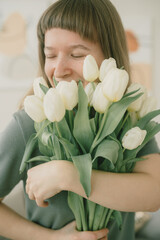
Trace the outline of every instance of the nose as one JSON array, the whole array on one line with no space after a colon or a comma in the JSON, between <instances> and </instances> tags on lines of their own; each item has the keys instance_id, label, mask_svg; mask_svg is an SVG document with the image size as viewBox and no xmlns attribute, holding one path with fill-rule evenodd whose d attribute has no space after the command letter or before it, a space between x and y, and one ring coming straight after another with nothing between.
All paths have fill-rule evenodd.
<instances>
[{"instance_id":1,"label":"nose","mask_svg":"<svg viewBox=\"0 0 160 240\"><path fill-rule=\"evenodd\" d=\"M54 76L57 81L61 80L59 79L64 79L70 76L72 72L69 62L69 59L68 61L67 57L62 56L58 56L55 63L54 70Z\"/></svg>"}]
</instances>

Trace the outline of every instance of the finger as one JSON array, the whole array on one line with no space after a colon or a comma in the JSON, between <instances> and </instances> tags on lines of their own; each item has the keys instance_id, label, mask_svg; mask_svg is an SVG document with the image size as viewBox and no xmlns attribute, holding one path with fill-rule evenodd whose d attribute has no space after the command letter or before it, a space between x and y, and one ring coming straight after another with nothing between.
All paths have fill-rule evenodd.
<instances>
[{"instance_id":1,"label":"finger","mask_svg":"<svg viewBox=\"0 0 160 240\"><path fill-rule=\"evenodd\" d=\"M46 207L50 204L46 201L44 201L40 199L37 198L35 199L38 206L41 207Z\"/></svg>"},{"instance_id":2,"label":"finger","mask_svg":"<svg viewBox=\"0 0 160 240\"><path fill-rule=\"evenodd\" d=\"M108 229L101 229L103 230L94 231L94 232L96 235L97 239L101 239L102 237L102 239L107 236L108 232Z\"/></svg>"},{"instance_id":3,"label":"finger","mask_svg":"<svg viewBox=\"0 0 160 240\"><path fill-rule=\"evenodd\" d=\"M107 240L107 237L104 237L99 240Z\"/></svg>"},{"instance_id":4,"label":"finger","mask_svg":"<svg viewBox=\"0 0 160 240\"><path fill-rule=\"evenodd\" d=\"M30 200L35 200L35 198L34 194L30 191L28 191L28 196Z\"/></svg>"}]
</instances>

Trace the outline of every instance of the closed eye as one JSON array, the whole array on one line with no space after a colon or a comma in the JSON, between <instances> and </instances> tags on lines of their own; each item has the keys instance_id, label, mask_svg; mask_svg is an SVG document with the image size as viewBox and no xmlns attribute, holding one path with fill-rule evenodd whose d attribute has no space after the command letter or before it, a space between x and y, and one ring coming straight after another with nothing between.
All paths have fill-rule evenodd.
<instances>
[{"instance_id":1,"label":"closed eye","mask_svg":"<svg viewBox=\"0 0 160 240\"><path fill-rule=\"evenodd\" d=\"M56 55L46 55L47 60L48 59L52 59L56 57Z\"/></svg>"},{"instance_id":2,"label":"closed eye","mask_svg":"<svg viewBox=\"0 0 160 240\"><path fill-rule=\"evenodd\" d=\"M78 55L72 54L71 56L74 58L82 58L86 56L84 55Z\"/></svg>"}]
</instances>

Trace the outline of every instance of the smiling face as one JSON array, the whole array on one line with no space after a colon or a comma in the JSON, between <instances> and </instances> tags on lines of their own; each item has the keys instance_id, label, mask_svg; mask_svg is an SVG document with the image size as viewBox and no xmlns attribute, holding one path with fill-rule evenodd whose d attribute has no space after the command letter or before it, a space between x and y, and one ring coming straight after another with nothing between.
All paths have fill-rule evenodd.
<instances>
[{"instance_id":1,"label":"smiling face","mask_svg":"<svg viewBox=\"0 0 160 240\"><path fill-rule=\"evenodd\" d=\"M77 81L81 80L85 83L83 76L83 63L86 56L90 54L97 60L98 67L105 58L101 49L100 45L91 41L82 39L79 34L74 32L58 28L52 28L45 33L45 45L44 49L45 57L45 72L48 79L51 85L54 86L53 81L54 76L57 82L64 81L69 81L73 80L73 79Z\"/></svg>"}]
</instances>

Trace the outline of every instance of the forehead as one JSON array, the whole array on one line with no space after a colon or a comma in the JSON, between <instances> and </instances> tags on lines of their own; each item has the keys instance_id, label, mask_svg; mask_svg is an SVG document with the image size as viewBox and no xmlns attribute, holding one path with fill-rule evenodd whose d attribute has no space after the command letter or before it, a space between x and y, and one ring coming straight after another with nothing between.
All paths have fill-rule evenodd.
<instances>
[{"instance_id":1,"label":"forehead","mask_svg":"<svg viewBox=\"0 0 160 240\"><path fill-rule=\"evenodd\" d=\"M59 28L54 28L47 30L45 34L45 43L44 41L45 47L49 47L53 45L58 45L60 46L62 44L68 45L72 45L76 44L83 45L87 47L92 47L97 44L87 39L83 39L78 33L71 31Z\"/></svg>"}]
</instances>

